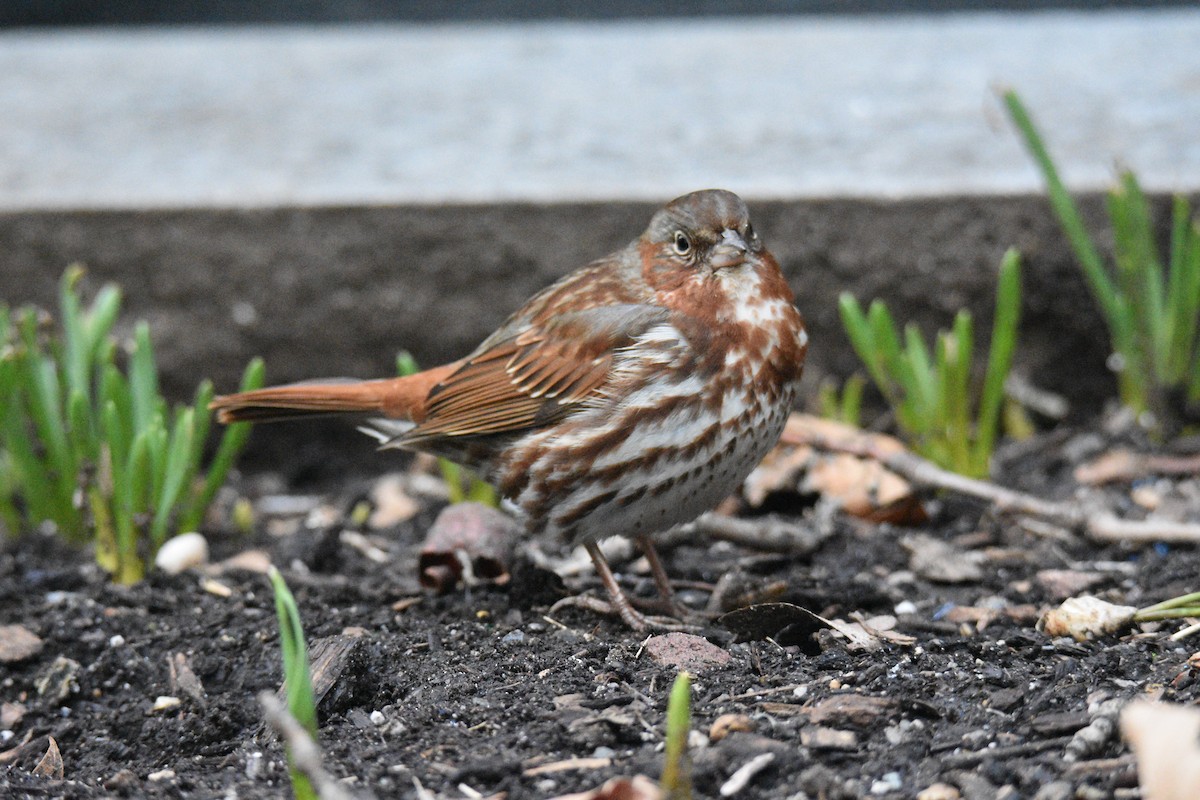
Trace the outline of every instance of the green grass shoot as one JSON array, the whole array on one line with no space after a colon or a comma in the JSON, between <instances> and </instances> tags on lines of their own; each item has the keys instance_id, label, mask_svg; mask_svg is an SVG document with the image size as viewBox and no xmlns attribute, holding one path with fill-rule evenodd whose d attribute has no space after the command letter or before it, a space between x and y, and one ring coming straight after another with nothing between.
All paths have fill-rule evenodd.
<instances>
[{"instance_id":1,"label":"green grass shoot","mask_svg":"<svg viewBox=\"0 0 1200 800\"><path fill-rule=\"evenodd\" d=\"M856 427L861 427L861 412L863 392L867 381L862 375L855 373L842 384L840 392L835 382L828 380L822 383L818 389L818 406L822 417Z\"/></svg>"},{"instance_id":2,"label":"green grass shoot","mask_svg":"<svg viewBox=\"0 0 1200 800\"><path fill-rule=\"evenodd\" d=\"M475 502L498 508L499 501L495 488L490 484L480 479L469 470L446 458L438 458L438 464L442 477L448 488L449 499L452 504L463 502ZM397 356L397 373L403 377L421 371L414 357L407 351L401 351Z\"/></svg>"},{"instance_id":3,"label":"green grass shoot","mask_svg":"<svg viewBox=\"0 0 1200 800\"><path fill-rule=\"evenodd\" d=\"M214 394L210 381L201 382L192 404L170 409L159 392L157 367L146 322L136 324L130 353L124 358L111 334L120 309L121 293L110 283L85 307L77 288L84 271L76 265L65 272L60 283L57 325L43 312L30 306L13 312L0 305L0 524L14 534L46 524L74 542L94 542L97 561L121 583L135 582L143 576L146 562L170 534L196 529L249 434L249 424L230 425L206 471L201 468L209 428L208 404ZM241 388L257 388L263 384L263 364L257 359L247 366Z\"/></svg>"},{"instance_id":4,"label":"green grass shoot","mask_svg":"<svg viewBox=\"0 0 1200 800\"><path fill-rule=\"evenodd\" d=\"M1165 620L1184 619L1200 617L1200 591L1176 597L1141 609L1134 613L1133 618L1135 622L1161 621Z\"/></svg>"},{"instance_id":5,"label":"green grass shoot","mask_svg":"<svg viewBox=\"0 0 1200 800\"><path fill-rule=\"evenodd\" d=\"M1165 258L1158 253L1150 206L1133 172L1123 171L1107 196L1107 210L1114 241L1112 263L1107 263L1084 225L1077 205L1067 191L1036 127L1016 92L1009 90L1002 95L1007 111L1043 177L1050 203L1108 326L1114 357L1109 364L1117 371L1120 401L1140 415L1152 413L1151 428L1169 428L1182 403L1200 403L1200 217L1193 217L1186 197L1177 194L1172 205L1170 249Z\"/></svg>"},{"instance_id":6,"label":"green grass shoot","mask_svg":"<svg viewBox=\"0 0 1200 800\"><path fill-rule=\"evenodd\" d=\"M691 676L686 672L682 672L676 677L670 693L667 710L664 765L660 783L668 800L690 800L692 793L691 768L687 745L691 724Z\"/></svg>"},{"instance_id":7,"label":"green grass shoot","mask_svg":"<svg viewBox=\"0 0 1200 800\"><path fill-rule=\"evenodd\" d=\"M852 295L842 294L839 310L850 340L870 376L893 411L901 433L917 453L954 472L973 477L987 476L996 439L1004 400L1004 384L1013 361L1020 310L1020 282L1019 253L1009 249L1000 265L993 327L985 375L977 404L973 402L974 329L971 314L964 309L957 314L951 331L940 331L931 352L915 324L906 325L902 338L885 303L876 299L865 313Z\"/></svg>"},{"instance_id":8,"label":"green grass shoot","mask_svg":"<svg viewBox=\"0 0 1200 800\"><path fill-rule=\"evenodd\" d=\"M288 710L291 714L315 741L318 733L316 707L312 685L305 637L297 603L277 568L271 567L269 577L272 584L280 631L280 639L287 705ZM317 794L308 778L294 766L289 752L290 775L294 797L298 800L316 800Z\"/></svg>"}]
</instances>

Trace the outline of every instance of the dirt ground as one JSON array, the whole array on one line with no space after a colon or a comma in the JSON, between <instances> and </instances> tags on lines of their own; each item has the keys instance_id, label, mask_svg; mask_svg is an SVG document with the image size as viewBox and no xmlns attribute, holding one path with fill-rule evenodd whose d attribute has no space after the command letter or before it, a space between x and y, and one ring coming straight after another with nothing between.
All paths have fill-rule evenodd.
<instances>
[{"instance_id":1,"label":"dirt ground","mask_svg":"<svg viewBox=\"0 0 1200 800\"><path fill-rule=\"evenodd\" d=\"M890 631L878 650L859 650L832 633L775 623L747 642L716 621L702 635L727 656L694 668L692 760L696 796L716 797L734 772L764 753L772 759L732 796L740 798L912 798L937 783L947 784L925 797L1080 799L1139 798L1134 757L1107 724L1119 702L1145 695L1194 706L1200 702L1200 637L1171 639L1182 623L1152 624L1089 642L1050 638L1034 627L1039 612L1084 591L1136 607L1199 589L1200 551L1186 546L1100 544L998 515L982 504L946 495L929 499L930 521L909 527L824 516L811 496L780 492L761 509L831 534L805 556L769 553L720 541L695 540L663 553L684 602L703 607L710 587L733 570L774 599L845 621L855 613ZM656 661L651 645L613 619L575 608L547 611L567 591L599 589L590 571L565 581L522 558L507 583L430 594L417 581L416 553L441 503L419 494L417 515L397 524L353 528L346 514L372 487L364 478L310 498L269 474L235 480L232 493L254 500L258 520L250 537L233 533L227 504L209 535L213 563L258 547L280 566L297 598L310 644L341 653L320 708L320 741L327 769L362 797L545 798L598 786L613 775L660 775L666 697L678 668ZM256 694L281 685L277 627L270 585L262 573L228 564L172 577L157 572L133 588L110 585L85 553L65 549L50 537L33 534L4 543L0 559L0 624L22 626L45 642L39 652L1 667L0 797L287 797L287 774L282 745L266 731ZM1140 517L1149 491L1162 512L1200 518L1200 480L1154 478L1084 490L1072 478L1073 467L1125 441L1098 428L1047 434L1000 453L997 481L1048 497L1088 499L1124 516ZM650 598L654 586L637 561L617 567L630 592ZM53 738L63 760L62 780L33 773ZM743 714L742 729L715 741L708 732L719 716ZM1089 726L1095 735L1084 745L1076 734Z\"/></svg>"}]
</instances>

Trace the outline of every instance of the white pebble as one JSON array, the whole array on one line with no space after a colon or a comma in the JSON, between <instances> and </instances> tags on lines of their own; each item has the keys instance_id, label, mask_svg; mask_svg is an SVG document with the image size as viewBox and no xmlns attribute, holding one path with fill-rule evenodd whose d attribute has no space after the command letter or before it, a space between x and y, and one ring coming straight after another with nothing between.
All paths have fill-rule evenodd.
<instances>
[{"instance_id":1,"label":"white pebble","mask_svg":"<svg viewBox=\"0 0 1200 800\"><path fill-rule=\"evenodd\" d=\"M176 775L175 771L169 768L151 773L147 776L147 780L154 782L170 780L174 779Z\"/></svg>"},{"instance_id":2,"label":"white pebble","mask_svg":"<svg viewBox=\"0 0 1200 800\"><path fill-rule=\"evenodd\" d=\"M370 721L377 727L381 726L387 721L385 716L380 710L373 710L370 715Z\"/></svg>"},{"instance_id":3,"label":"white pebble","mask_svg":"<svg viewBox=\"0 0 1200 800\"><path fill-rule=\"evenodd\" d=\"M187 569L204 564L208 561L208 547L206 539L202 534L195 532L190 532L178 535L166 541L160 548L155 558L155 566L167 574L176 575Z\"/></svg>"},{"instance_id":4,"label":"white pebble","mask_svg":"<svg viewBox=\"0 0 1200 800\"><path fill-rule=\"evenodd\" d=\"M109 646L113 648L117 648L123 646L126 641L122 635L117 634L110 637L109 642Z\"/></svg>"},{"instance_id":5,"label":"white pebble","mask_svg":"<svg viewBox=\"0 0 1200 800\"><path fill-rule=\"evenodd\" d=\"M183 702L178 697L170 696L158 696L155 701L152 707L152 711L162 711L177 707Z\"/></svg>"},{"instance_id":6,"label":"white pebble","mask_svg":"<svg viewBox=\"0 0 1200 800\"><path fill-rule=\"evenodd\" d=\"M894 613L898 616L915 614L918 610L916 604L909 600L904 600L894 606Z\"/></svg>"}]
</instances>

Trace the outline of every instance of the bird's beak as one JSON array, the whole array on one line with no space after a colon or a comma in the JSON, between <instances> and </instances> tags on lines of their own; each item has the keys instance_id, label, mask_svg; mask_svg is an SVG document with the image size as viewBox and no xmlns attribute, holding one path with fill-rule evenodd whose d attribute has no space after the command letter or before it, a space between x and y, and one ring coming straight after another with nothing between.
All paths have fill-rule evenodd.
<instances>
[{"instance_id":1,"label":"bird's beak","mask_svg":"<svg viewBox=\"0 0 1200 800\"><path fill-rule=\"evenodd\" d=\"M740 234L736 230L726 229L722 232L722 238L710 251L710 264L715 269L735 267L745 263L748 250L748 246Z\"/></svg>"}]
</instances>

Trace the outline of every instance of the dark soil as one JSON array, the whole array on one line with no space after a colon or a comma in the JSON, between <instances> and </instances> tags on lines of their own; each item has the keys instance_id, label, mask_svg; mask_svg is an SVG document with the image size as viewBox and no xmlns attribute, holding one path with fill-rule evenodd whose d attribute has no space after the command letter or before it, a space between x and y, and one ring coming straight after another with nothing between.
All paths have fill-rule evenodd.
<instances>
[{"instance_id":1,"label":"dark soil","mask_svg":"<svg viewBox=\"0 0 1200 800\"><path fill-rule=\"evenodd\" d=\"M1041 634L1033 625L1038 611L1084 590L1135 607L1198 589L1200 554L1195 547L1097 545L1074 535L1034 532L973 502L941 497L931 502L932 520L914 530L836 518L835 535L802 559L756 552L723 543L692 543L664 553L669 572L684 585L712 583L736 567L762 585L781 581L781 599L830 617L896 615L896 631L916 641L858 653L830 634L740 642L715 622L703 634L733 656L726 665L699 671L693 689L695 794L713 798L732 773L762 752L775 758L736 798L911 798L938 781L956 787L965 798L1137 798L1134 759L1114 733L1080 752L1068 744L1106 701L1150 695L1185 704L1200 704L1195 638L1171 641L1180 623L1143 626L1125 635L1080 643ZM509 798L543 798L591 788L616 775L659 775L666 697L677 670L652 661L639 637L614 620L576 609L546 612L561 593L556 577L523 561L505 586L481 586L437 596L421 592L415 556L438 505L432 502L413 519L388 529L363 531L389 558L378 564L339 537L345 518L300 522L261 517L250 541L218 526L209 532L214 562L255 546L266 550L283 571L298 600L310 644L359 628L336 680L320 705L320 740L327 768L362 796L397 797L465 797L505 792ZM112 586L86 556L35 533L7 543L0 557L0 624L20 624L46 641L40 654L0 667L0 699L25 711L3 734L3 750L33 737L20 755L0 765L0 797L286 797L287 773L282 747L265 729L256 693L279 688L281 673L274 601L265 575L232 568L210 576L233 591L227 598L204 589L199 571L171 577L156 573L136 587ZM998 480L1053 498L1078 495L1070 467L1114 444L1106 434L1049 435L1000 459ZM934 582L901 542L920 532L949 544L979 571L957 583ZM1194 521L1200 514L1200 481L1148 479L1147 486ZM754 730L707 742L713 720L730 712L749 715ZM1088 492L1120 514L1138 515L1127 483ZM56 740L64 763L63 781L30 774L46 750L47 734ZM777 497L772 508L798 518L812 517L811 497ZM76 662L72 679L36 688L61 657ZM354 483L324 498L334 509L349 509L364 487ZM633 594L652 596L652 582L626 565L624 578ZM237 491L253 498L271 493L269 476L237 483ZM172 661L190 666L204 693L172 674ZM599 759L560 771L530 771L571 758ZM171 709L151 710L160 695L183 700ZM702 606L707 594L689 587L683 600ZM597 590L590 573L571 587Z\"/></svg>"}]
</instances>

